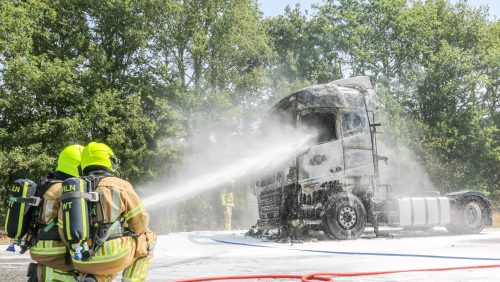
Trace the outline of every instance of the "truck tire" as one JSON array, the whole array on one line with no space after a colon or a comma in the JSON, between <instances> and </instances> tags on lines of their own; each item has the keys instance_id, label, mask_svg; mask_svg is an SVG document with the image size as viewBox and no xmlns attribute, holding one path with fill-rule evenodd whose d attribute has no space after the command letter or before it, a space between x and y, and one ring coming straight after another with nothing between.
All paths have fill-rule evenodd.
<instances>
[{"instance_id":1,"label":"truck tire","mask_svg":"<svg viewBox=\"0 0 500 282\"><path fill-rule=\"evenodd\" d=\"M333 239L344 240L359 238L364 230L366 222L366 211L360 199L354 195L345 192L332 195L326 203L326 209L322 221L323 228L325 235Z\"/></svg>"},{"instance_id":2,"label":"truck tire","mask_svg":"<svg viewBox=\"0 0 500 282\"><path fill-rule=\"evenodd\" d=\"M462 201L456 208L458 213L454 216L453 216L450 224L446 226L447 230L453 233L460 234L476 234L482 231L487 224L487 209L483 201L479 197L475 196L469 196Z\"/></svg>"}]
</instances>

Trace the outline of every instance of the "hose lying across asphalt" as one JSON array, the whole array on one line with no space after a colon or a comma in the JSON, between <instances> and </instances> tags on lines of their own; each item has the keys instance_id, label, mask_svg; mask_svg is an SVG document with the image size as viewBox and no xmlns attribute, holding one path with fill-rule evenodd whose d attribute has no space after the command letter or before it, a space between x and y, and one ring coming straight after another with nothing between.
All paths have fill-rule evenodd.
<instances>
[{"instance_id":1,"label":"hose lying across asphalt","mask_svg":"<svg viewBox=\"0 0 500 282\"><path fill-rule=\"evenodd\" d=\"M261 279L299 279L303 282L312 281L333 281L333 277L369 276L399 273L416 272L443 271L474 269L500 268L500 264L495 264L493 265L484 265L466 266L439 268L411 269L381 271L365 272L325 273L315 273L302 275L284 274L270 274L248 275L225 276L194 278L190 279L178 280L178 282L218 281L225 280ZM299 249L293 249L291 250L310 252L357 255L388 256L421 257L429 258L452 259L483 260L490 260L499 261L500 258L468 257L442 256L411 254L378 253L352 252L341 252ZM220 243L267 248L273 248L270 246L260 245L256 244L232 242L213 239L215 241Z\"/></svg>"},{"instance_id":2,"label":"hose lying across asphalt","mask_svg":"<svg viewBox=\"0 0 500 282\"><path fill-rule=\"evenodd\" d=\"M456 270L475 269L500 268L500 263L495 265L464 266L458 267L437 268L417 269L395 270L385 271L365 272L327 273L315 273L303 275L274 274L250 275L223 276L215 277L192 278L192 279L177 280L177 282L188 282L211 281L232 280L255 279L301 279L302 282L313 281L333 281L332 277L342 277L365 276L381 275L388 274L412 272L446 271Z\"/></svg>"},{"instance_id":3,"label":"hose lying across asphalt","mask_svg":"<svg viewBox=\"0 0 500 282\"><path fill-rule=\"evenodd\" d=\"M330 254L353 255L376 256L384 256L407 257L434 258L439 259L451 259L474 260L500 261L500 258L476 257L447 256L430 255L416 254L394 253L357 252L349 252L329 251L306 249L288 249L290 250L306 252L325 253ZM273 248L272 246L260 245L259 244L243 243L227 241L222 240L212 239L214 241L219 243L236 245L256 247L267 248Z\"/></svg>"}]
</instances>

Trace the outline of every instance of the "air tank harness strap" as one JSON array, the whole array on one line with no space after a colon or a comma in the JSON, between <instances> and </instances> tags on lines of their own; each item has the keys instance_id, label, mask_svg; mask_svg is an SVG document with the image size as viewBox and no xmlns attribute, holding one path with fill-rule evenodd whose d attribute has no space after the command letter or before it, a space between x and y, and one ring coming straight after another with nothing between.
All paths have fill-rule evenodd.
<instances>
[{"instance_id":1,"label":"air tank harness strap","mask_svg":"<svg viewBox=\"0 0 500 282\"><path fill-rule=\"evenodd\" d=\"M91 256L97 252L104 244L108 240L115 239L124 236L126 236L124 230L122 222L119 217L111 224L103 224L97 228L96 234L94 238L94 245L91 252Z\"/></svg>"},{"instance_id":2,"label":"air tank harness strap","mask_svg":"<svg viewBox=\"0 0 500 282\"><path fill-rule=\"evenodd\" d=\"M98 192L90 192L86 193L84 192L74 191L72 192L66 192L62 194L61 199L61 200L65 200L71 198L83 198L90 201L91 202L98 202L99 200L99 196Z\"/></svg>"},{"instance_id":3,"label":"air tank harness strap","mask_svg":"<svg viewBox=\"0 0 500 282\"><path fill-rule=\"evenodd\" d=\"M12 195L9 199L10 202L17 203L26 203L32 206L39 206L41 202L41 198L39 197L31 197L27 198L23 197L12 197Z\"/></svg>"},{"instance_id":4,"label":"air tank harness strap","mask_svg":"<svg viewBox=\"0 0 500 282\"><path fill-rule=\"evenodd\" d=\"M37 235L38 240L44 240L61 241L61 238L56 227L57 223L55 222L49 222L48 224L44 225Z\"/></svg>"},{"instance_id":5,"label":"air tank harness strap","mask_svg":"<svg viewBox=\"0 0 500 282\"><path fill-rule=\"evenodd\" d=\"M53 221L51 221L43 228L39 231L36 237L32 240L30 244L26 245L26 248L23 248L20 252L20 254L23 254L33 246L37 244L44 236L45 235L49 234L50 231L53 230L56 225L57 224Z\"/></svg>"}]
</instances>

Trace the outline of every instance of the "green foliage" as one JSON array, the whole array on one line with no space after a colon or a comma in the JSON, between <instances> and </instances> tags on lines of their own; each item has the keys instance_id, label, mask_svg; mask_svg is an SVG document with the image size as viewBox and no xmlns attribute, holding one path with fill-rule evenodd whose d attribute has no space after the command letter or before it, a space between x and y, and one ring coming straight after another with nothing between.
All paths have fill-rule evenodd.
<instances>
[{"instance_id":1,"label":"green foliage","mask_svg":"<svg viewBox=\"0 0 500 282\"><path fill-rule=\"evenodd\" d=\"M300 6L297 5L293 10L287 7L283 16L278 16L267 21L268 28L276 58L274 63L276 66L277 78L281 79L283 75L288 81L313 81L321 83L325 83L335 79L341 78L340 61L340 57L337 51L338 44L330 45L334 39L334 28L328 25L324 19L320 18L316 18L313 20L308 20L307 15L301 14L300 10Z\"/></svg>"},{"instance_id":2,"label":"green foliage","mask_svg":"<svg viewBox=\"0 0 500 282\"><path fill-rule=\"evenodd\" d=\"M221 112L230 112L225 119L230 120L239 113L239 109L247 106L246 101L258 98L262 89L262 78L265 65L270 54L270 49L256 1L250 0L225 1L219 0L204 1L200 0L193 1L169 1L161 7L154 44L156 68L165 70L165 83L175 83L177 87L177 92L183 94L178 99L180 110L189 123L205 122L222 118ZM233 112L228 109L236 108Z\"/></svg>"}]
</instances>

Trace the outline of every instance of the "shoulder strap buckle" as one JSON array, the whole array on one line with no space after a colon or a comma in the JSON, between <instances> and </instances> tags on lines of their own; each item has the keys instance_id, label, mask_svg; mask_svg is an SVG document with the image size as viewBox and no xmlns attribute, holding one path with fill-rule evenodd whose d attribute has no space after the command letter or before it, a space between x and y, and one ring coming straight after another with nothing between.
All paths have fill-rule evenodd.
<instances>
[{"instance_id":1,"label":"shoulder strap buckle","mask_svg":"<svg viewBox=\"0 0 500 282\"><path fill-rule=\"evenodd\" d=\"M25 203L32 206L39 206L41 202L41 198L39 197L32 196L27 198L23 197L10 197L9 201L16 203Z\"/></svg>"},{"instance_id":2,"label":"shoulder strap buckle","mask_svg":"<svg viewBox=\"0 0 500 282\"><path fill-rule=\"evenodd\" d=\"M41 202L42 199L39 197L30 197L31 202L28 203L29 205L34 206L39 206Z\"/></svg>"},{"instance_id":3,"label":"shoulder strap buckle","mask_svg":"<svg viewBox=\"0 0 500 282\"><path fill-rule=\"evenodd\" d=\"M87 199L91 202L99 202L100 196L99 198L99 193L94 191L95 192L90 192L88 193L90 197Z\"/></svg>"}]
</instances>

